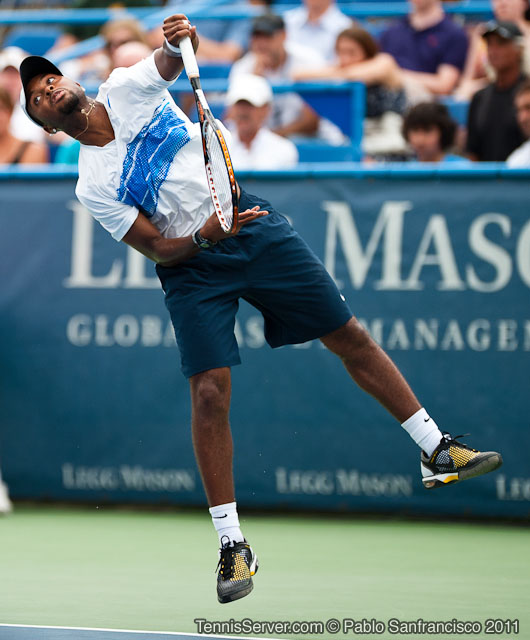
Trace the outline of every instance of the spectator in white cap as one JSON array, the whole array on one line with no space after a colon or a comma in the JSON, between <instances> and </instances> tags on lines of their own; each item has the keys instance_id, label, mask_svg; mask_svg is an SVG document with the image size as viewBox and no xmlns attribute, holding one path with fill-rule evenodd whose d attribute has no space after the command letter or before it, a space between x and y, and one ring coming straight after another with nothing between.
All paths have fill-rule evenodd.
<instances>
[{"instance_id":1,"label":"spectator in white cap","mask_svg":"<svg viewBox=\"0 0 530 640\"><path fill-rule=\"evenodd\" d=\"M7 90L14 105L14 108L10 123L10 133L19 140L41 143L45 142L45 135L42 129L28 120L26 116L23 112L19 104L19 97L22 86L19 73L19 68L22 61L27 55L21 48L14 47L7 47L0 52L0 86Z\"/></svg>"},{"instance_id":2,"label":"spectator in white cap","mask_svg":"<svg viewBox=\"0 0 530 640\"><path fill-rule=\"evenodd\" d=\"M293 167L298 162L298 153L295 144L287 139L274 133L264 126L270 115L273 93L267 80L260 76L250 74L238 76L231 81L226 98L227 108L227 116L232 133L232 143L230 147L231 158L236 170L282 169Z\"/></svg>"}]
</instances>

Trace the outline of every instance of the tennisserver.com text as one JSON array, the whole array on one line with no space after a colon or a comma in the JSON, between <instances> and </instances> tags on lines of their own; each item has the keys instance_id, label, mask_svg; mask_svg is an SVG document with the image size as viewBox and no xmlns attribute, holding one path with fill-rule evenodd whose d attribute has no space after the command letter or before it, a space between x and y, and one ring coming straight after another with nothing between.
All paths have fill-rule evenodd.
<instances>
[{"instance_id":1,"label":"tennisserver.com text","mask_svg":"<svg viewBox=\"0 0 530 640\"><path fill-rule=\"evenodd\" d=\"M354 636L391 634L396 636L413 634L442 636L447 635L471 636L480 634L491 635L519 635L519 619L489 619L482 621L473 621L453 619L449 620L401 620L392 618L385 621L375 619L331 618L325 621L305 621L255 620L248 618L237 620L232 618L224 621L213 621L197 617L194 621L200 634L247 634L260 635L283 634L304 635L308 634L330 636L340 633Z\"/></svg>"}]
</instances>

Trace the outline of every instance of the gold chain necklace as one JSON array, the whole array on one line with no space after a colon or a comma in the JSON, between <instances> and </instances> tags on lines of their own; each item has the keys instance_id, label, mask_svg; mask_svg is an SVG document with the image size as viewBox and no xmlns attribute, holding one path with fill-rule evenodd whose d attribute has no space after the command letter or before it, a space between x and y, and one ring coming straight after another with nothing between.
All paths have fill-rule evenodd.
<instances>
[{"instance_id":1,"label":"gold chain necklace","mask_svg":"<svg viewBox=\"0 0 530 640\"><path fill-rule=\"evenodd\" d=\"M89 124L89 117L96 104L95 100L91 102L91 104L89 110L87 111L83 108L80 112L86 116L86 125L85 129L76 136L75 135L74 140L76 140L88 130Z\"/></svg>"}]
</instances>

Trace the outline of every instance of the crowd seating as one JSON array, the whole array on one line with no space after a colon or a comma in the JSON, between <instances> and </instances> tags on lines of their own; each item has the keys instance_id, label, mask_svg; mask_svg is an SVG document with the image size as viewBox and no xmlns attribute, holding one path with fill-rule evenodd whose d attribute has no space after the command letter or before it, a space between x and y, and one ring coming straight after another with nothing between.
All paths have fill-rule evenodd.
<instances>
[{"instance_id":1,"label":"crowd seating","mask_svg":"<svg viewBox=\"0 0 530 640\"><path fill-rule=\"evenodd\" d=\"M357 83L320 82L300 85L273 85L274 93L295 90L302 94L304 98L318 113L334 122L350 140L349 146L333 147L316 142L297 142L301 161L322 161L359 160L360 154L364 108L364 87ZM49 49L60 33L62 24L101 24L117 16L117 11L108 9L69 9L69 2L46 2L46 9L34 10L24 8L36 2L20 2L18 10L0 10L0 27L10 27L2 46L16 45L32 54L42 55ZM373 0L369 2L350 0L337 3L343 12L365 24L373 31L388 18L407 14L409 8L407 3L400 0ZM231 7L225 0L182 2L182 8L198 25L202 19L215 17L220 20L250 17L256 13L254 8ZM490 0L463 0L444 4L447 13L460 15L467 20L480 21L492 17ZM205 90L217 94L226 90L228 73L230 69L229 65L203 64L201 70ZM160 2L146 0L146 7L126 9L127 13L136 16L148 29L158 24L167 13L167 8L160 8ZM56 55L53 59L57 64L93 51L102 46L102 39L98 36L84 41ZM449 97L443 99L454 119L461 125L465 124L468 104ZM301 4L288 0L276 0L274 7L277 13L282 13ZM174 84L172 91L177 100L184 93L189 92L189 86L186 80L181 79ZM217 115L221 115L223 108L222 100L212 98L212 106ZM88 87L89 92L95 94L97 87Z\"/></svg>"}]
</instances>

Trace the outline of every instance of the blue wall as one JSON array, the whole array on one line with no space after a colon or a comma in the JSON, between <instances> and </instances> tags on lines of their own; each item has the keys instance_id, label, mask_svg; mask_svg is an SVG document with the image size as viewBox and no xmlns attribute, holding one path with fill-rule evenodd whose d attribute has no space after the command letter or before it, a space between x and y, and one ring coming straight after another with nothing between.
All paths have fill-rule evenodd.
<instances>
[{"instance_id":1,"label":"blue wall","mask_svg":"<svg viewBox=\"0 0 530 640\"><path fill-rule=\"evenodd\" d=\"M438 424L454 434L471 433L464 441L482 449L501 450L506 464L497 473L438 492L427 492L421 487L418 450L391 417L352 384L337 360L317 343L271 351L263 341L259 313L242 305L237 329L244 366L235 368L232 420L236 452L237 497L241 505L371 511L528 516L530 500L529 430L530 330L530 260L529 173L484 169L455 172L404 169L355 171L329 167L325 172L300 169L287 174L242 175L244 188L268 198L287 215L332 272L352 308L398 364ZM44 174L23 181L18 173L1 174L0 299L0 457L4 474L14 498L203 504L204 498L193 457L189 433L190 412L187 383L180 373L178 353L152 265L105 234L74 199L75 176Z\"/></svg>"}]
</instances>

